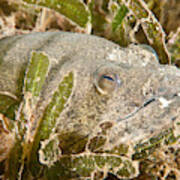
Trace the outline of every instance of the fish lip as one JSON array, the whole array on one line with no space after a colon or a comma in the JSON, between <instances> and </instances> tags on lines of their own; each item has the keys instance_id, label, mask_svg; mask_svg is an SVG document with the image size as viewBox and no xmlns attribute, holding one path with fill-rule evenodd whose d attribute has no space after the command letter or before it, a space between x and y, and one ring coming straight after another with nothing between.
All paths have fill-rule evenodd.
<instances>
[{"instance_id":1,"label":"fish lip","mask_svg":"<svg viewBox=\"0 0 180 180\"><path fill-rule=\"evenodd\" d=\"M132 112L127 115L126 116L121 118L121 117L116 121L119 122L120 122L128 119L132 117L136 114L142 109L145 107L146 107L150 104L156 101L157 99L157 97L154 97L150 98L146 101L139 107Z\"/></svg>"},{"instance_id":2,"label":"fish lip","mask_svg":"<svg viewBox=\"0 0 180 180\"><path fill-rule=\"evenodd\" d=\"M152 103L156 101L161 101L159 102L163 103L162 100L166 100L166 98L162 95L160 96L154 96L145 101L143 104L132 112L127 115L123 117L119 117L121 118L117 119L117 122L120 122L128 119L133 117L134 116L142 109L146 107ZM174 93L172 94L171 95L171 100L173 100L173 98L180 97L180 93Z\"/></svg>"}]
</instances>

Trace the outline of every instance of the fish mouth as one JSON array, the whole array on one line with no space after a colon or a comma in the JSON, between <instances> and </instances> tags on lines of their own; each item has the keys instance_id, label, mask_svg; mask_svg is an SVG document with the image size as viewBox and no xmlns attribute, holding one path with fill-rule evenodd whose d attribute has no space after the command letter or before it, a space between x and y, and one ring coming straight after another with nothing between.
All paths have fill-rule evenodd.
<instances>
[{"instance_id":1,"label":"fish mouth","mask_svg":"<svg viewBox=\"0 0 180 180\"><path fill-rule=\"evenodd\" d=\"M152 97L147 100L139 107L130 113L123 117L118 118L118 123L113 125L115 126L114 127L110 127L108 137L109 135L108 139L113 141L114 137L116 142L116 141L120 143L125 143L126 141L131 140L135 139L137 141L141 140L142 137L139 135L141 133L145 133L144 138L148 137L148 138L153 136L153 135L157 133L157 129L153 128L157 125L156 124L152 125L154 127L150 128L147 128L143 127L140 129L142 127L137 128L138 129L129 133L127 128L131 128L131 123L135 121L133 119L135 115L137 115L144 108L151 108L153 103L155 104L156 102L163 107L169 106L172 104L169 104L175 100L176 102L176 98L180 98L180 94L177 93L170 95L167 101L166 96L156 96ZM64 148L63 146L61 147L62 151L62 153L67 154L75 154L79 153L84 152L87 147L87 143L90 143L89 138L99 136L94 128L91 132L87 133L88 134L80 135L78 134L79 130L74 132L73 131L73 136L69 136L70 138L62 143L60 144L65 144ZM118 135L119 132L124 134L124 137L127 137L125 142L123 137L121 142L121 140L119 140L120 135ZM170 128L169 123L171 121L167 121L169 122L165 123L165 129L166 127ZM174 121L176 120L176 116L177 115L173 116L171 120ZM136 133L135 131L140 131L139 134L138 135L132 135ZM128 125L128 119L131 119ZM125 134L126 130L129 134ZM78 150L77 147L81 147ZM96 126L100 127L99 124ZM116 138L117 135L118 139L118 141ZM157 104L153 107L155 108ZM143 124L143 123L144 122L140 123ZM74 139L73 141L71 140ZM68 144L66 143L69 142Z\"/></svg>"},{"instance_id":2,"label":"fish mouth","mask_svg":"<svg viewBox=\"0 0 180 180\"><path fill-rule=\"evenodd\" d=\"M127 115L126 116L121 118L121 117L117 120L118 121L116 122L121 121L128 119L132 117L136 114L142 109L146 107L150 104L156 101L156 98L154 97L152 98L151 98L143 103L143 104L132 112Z\"/></svg>"},{"instance_id":3,"label":"fish mouth","mask_svg":"<svg viewBox=\"0 0 180 180\"><path fill-rule=\"evenodd\" d=\"M162 105L162 107L166 107L172 102L173 98L180 97L180 93L175 93L170 96L171 97L170 100L167 100L165 97L161 96L155 96L151 98L150 98L144 102L141 106L135 109L135 110L124 117L121 117L117 119L117 122L123 121L133 117L134 116L141 110L144 108L148 107L148 106L156 101L159 101Z\"/></svg>"}]
</instances>

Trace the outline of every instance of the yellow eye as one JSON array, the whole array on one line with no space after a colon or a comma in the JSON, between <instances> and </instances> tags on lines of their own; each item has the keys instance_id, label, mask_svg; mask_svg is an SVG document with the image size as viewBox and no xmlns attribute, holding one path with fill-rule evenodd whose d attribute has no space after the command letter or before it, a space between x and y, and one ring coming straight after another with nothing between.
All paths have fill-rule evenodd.
<instances>
[{"instance_id":1,"label":"yellow eye","mask_svg":"<svg viewBox=\"0 0 180 180\"><path fill-rule=\"evenodd\" d=\"M121 82L119 78L117 73L117 69L111 66L104 66L97 69L97 70L94 74L94 82L95 86L99 93L100 92L102 94L109 94L111 93L120 86Z\"/></svg>"}]
</instances>

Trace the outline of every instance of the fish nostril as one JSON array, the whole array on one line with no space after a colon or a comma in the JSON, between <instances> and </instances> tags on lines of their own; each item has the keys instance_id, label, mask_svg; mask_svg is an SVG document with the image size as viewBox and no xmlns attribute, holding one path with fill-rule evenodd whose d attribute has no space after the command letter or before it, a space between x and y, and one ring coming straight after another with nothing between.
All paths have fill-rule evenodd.
<instances>
[{"instance_id":1,"label":"fish nostril","mask_svg":"<svg viewBox=\"0 0 180 180\"><path fill-rule=\"evenodd\" d=\"M130 105L130 106L135 107L140 107L141 105L141 103L137 101L133 101L135 102L131 102Z\"/></svg>"}]
</instances>

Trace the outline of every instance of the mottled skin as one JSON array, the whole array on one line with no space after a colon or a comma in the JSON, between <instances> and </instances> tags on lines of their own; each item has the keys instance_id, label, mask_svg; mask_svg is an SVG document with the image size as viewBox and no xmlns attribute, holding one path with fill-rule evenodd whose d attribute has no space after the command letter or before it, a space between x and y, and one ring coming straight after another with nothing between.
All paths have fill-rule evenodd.
<instances>
[{"instance_id":1,"label":"mottled skin","mask_svg":"<svg viewBox=\"0 0 180 180\"><path fill-rule=\"evenodd\" d=\"M111 127L108 133L108 145L103 149L110 149L118 144L125 143L135 145L137 142L144 141L157 134L163 130L174 126L174 122L180 121L180 72L176 67L159 64L156 55L141 46L132 45L127 48L121 48L117 45L104 39L93 36L76 34L72 33L53 32L49 33L39 33L22 36L17 36L0 40L0 92L8 92L20 98L22 96L18 83L20 75L25 69L32 50L45 53L49 58L51 65L50 73L43 89L35 116L36 117L40 116L43 108L47 105L57 87L64 76L72 71L74 74L74 80L73 91L63 111L59 117L56 129L60 137L62 151L66 154L73 153L78 153L84 151L85 145L78 147L72 146L77 144L83 139L94 136L102 131L101 127L103 123L109 122ZM102 78L102 75L110 75L114 80L106 78L104 82L102 79L102 84L108 86L107 91L99 86L98 78Z\"/></svg>"}]
</instances>

